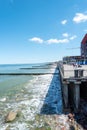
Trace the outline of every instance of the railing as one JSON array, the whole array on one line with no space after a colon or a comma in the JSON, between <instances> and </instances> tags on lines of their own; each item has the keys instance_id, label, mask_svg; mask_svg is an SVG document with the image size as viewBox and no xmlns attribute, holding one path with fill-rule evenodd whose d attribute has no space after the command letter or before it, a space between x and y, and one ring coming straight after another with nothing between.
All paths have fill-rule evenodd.
<instances>
[{"instance_id":1,"label":"railing","mask_svg":"<svg viewBox=\"0 0 87 130\"><path fill-rule=\"evenodd\" d=\"M62 77L64 77L64 68L63 63L59 63L58 65L59 69L60 72Z\"/></svg>"}]
</instances>

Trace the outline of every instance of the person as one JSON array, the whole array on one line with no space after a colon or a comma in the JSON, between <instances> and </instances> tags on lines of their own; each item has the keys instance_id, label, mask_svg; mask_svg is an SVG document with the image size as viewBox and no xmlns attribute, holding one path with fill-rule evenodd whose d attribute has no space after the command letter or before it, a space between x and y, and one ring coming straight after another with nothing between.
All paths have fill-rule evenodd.
<instances>
[{"instance_id":1,"label":"person","mask_svg":"<svg viewBox=\"0 0 87 130\"><path fill-rule=\"evenodd\" d=\"M77 61L76 63L73 63L73 67L78 67Z\"/></svg>"}]
</instances>

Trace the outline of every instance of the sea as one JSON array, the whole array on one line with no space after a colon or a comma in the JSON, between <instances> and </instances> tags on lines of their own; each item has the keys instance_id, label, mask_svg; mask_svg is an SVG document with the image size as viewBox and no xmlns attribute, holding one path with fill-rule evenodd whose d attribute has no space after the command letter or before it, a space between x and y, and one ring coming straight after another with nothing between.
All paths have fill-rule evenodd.
<instances>
[{"instance_id":1,"label":"sea","mask_svg":"<svg viewBox=\"0 0 87 130\"><path fill-rule=\"evenodd\" d=\"M63 104L62 106L62 101L61 86L59 72L58 68L56 63L40 63L36 64L1 64L0 67L0 130L36 130L42 127L49 127L46 125L46 121L43 117L46 115L61 114L62 112ZM14 121L8 122L6 122L6 118L9 112L11 112L12 111L18 114L17 115Z\"/></svg>"}]
</instances>

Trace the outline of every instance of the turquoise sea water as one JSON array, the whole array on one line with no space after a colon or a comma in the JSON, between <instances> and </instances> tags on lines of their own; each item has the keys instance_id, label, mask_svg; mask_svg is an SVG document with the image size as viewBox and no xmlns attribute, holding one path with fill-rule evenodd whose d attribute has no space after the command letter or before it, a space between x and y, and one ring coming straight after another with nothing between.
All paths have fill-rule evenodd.
<instances>
[{"instance_id":1,"label":"turquoise sea water","mask_svg":"<svg viewBox=\"0 0 87 130\"><path fill-rule=\"evenodd\" d=\"M0 96L2 96L8 94L10 90L12 93L12 91L16 92L15 91L20 89L25 86L27 82L32 79L33 81L33 76L31 75L26 75L28 76L24 75L0 75ZM6 74L9 73L15 73L13 74L17 73L15 74L20 73L24 73L22 74L27 73L42 73L49 72L49 69L45 69L41 68L46 64L3 64L5 65L0 65L0 73L3 73L1 74L6 73Z\"/></svg>"},{"instance_id":2,"label":"turquoise sea water","mask_svg":"<svg viewBox=\"0 0 87 130\"><path fill-rule=\"evenodd\" d=\"M44 122L42 114L43 115L54 114L58 114L62 112L62 102L61 95L60 80L59 76L58 69L56 71L56 65L52 64L53 65L45 64L20 64L16 65L0 65L0 74L16 74L14 75L0 75L0 130L7 130L5 129L9 128L9 130L35 130L35 128L39 127L44 126L45 120ZM20 112L20 116L16 118L16 120L12 122L6 123L5 122L6 115L10 112L8 111L12 111L16 112L18 111ZM33 72L33 75L24 75L25 73L30 74L32 74ZM54 74L55 70L57 74L55 76ZM40 75L34 75L35 72L35 74L42 74ZM38 118L38 114L40 115ZM44 72L44 76L43 74ZM38 119L39 117L39 121Z\"/></svg>"}]
</instances>

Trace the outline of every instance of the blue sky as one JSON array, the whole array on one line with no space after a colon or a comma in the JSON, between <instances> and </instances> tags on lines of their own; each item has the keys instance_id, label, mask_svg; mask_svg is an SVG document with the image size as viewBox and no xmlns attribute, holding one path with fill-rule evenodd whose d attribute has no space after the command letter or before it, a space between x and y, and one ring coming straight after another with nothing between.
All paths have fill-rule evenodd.
<instances>
[{"instance_id":1,"label":"blue sky","mask_svg":"<svg viewBox=\"0 0 87 130\"><path fill-rule=\"evenodd\" d=\"M87 0L60 0L62 1L56 0L0 0L0 52L0 64L9 63L35 63L44 62L57 61L62 59L62 57L72 55L80 55L80 48L81 41L84 36L87 32ZM69 49L72 48L74 49Z\"/></svg>"}]
</instances>

